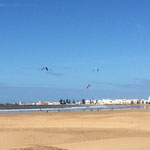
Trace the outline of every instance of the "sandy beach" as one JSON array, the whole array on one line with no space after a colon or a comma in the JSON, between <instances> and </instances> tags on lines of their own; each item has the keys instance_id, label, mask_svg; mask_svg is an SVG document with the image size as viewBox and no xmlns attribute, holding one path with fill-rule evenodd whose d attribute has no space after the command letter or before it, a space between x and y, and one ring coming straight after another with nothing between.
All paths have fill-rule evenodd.
<instances>
[{"instance_id":1,"label":"sandy beach","mask_svg":"<svg viewBox=\"0 0 150 150\"><path fill-rule=\"evenodd\" d=\"M121 110L101 111L67 112L53 112L27 113L5 114L0 114L0 150L142 150L150 150L150 110L148 109L143 110L139 109L134 109L132 110Z\"/></svg>"}]
</instances>

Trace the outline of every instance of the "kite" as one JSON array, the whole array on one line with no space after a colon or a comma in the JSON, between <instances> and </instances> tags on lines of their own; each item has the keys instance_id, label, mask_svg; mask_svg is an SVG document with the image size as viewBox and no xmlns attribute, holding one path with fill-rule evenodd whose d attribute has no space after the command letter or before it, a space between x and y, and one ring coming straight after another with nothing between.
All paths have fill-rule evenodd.
<instances>
[{"instance_id":1,"label":"kite","mask_svg":"<svg viewBox=\"0 0 150 150\"><path fill-rule=\"evenodd\" d=\"M100 71L98 70L100 69L97 68L93 69L93 72L97 71L98 72Z\"/></svg>"},{"instance_id":2,"label":"kite","mask_svg":"<svg viewBox=\"0 0 150 150\"><path fill-rule=\"evenodd\" d=\"M44 70L48 71L48 68L46 67L44 67L40 70Z\"/></svg>"},{"instance_id":3,"label":"kite","mask_svg":"<svg viewBox=\"0 0 150 150\"><path fill-rule=\"evenodd\" d=\"M88 84L87 87L88 88L92 85Z\"/></svg>"}]
</instances>

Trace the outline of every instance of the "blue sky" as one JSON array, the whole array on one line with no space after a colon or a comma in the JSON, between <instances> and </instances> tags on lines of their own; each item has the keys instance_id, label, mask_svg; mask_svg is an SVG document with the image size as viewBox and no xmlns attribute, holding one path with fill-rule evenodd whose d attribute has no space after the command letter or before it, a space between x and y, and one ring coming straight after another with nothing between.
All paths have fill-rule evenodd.
<instances>
[{"instance_id":1,"label":"blue sky","mask_svg":"<svg viewBox=\"0 0 150 150\"><path fill-rule=\"evenodd\" d=\"M149 70L150 60L149 58L150 54L150 23L149 16L150 12L149 8L150 4L149 0L115 0L78 0L74 1L66 0L0 0L0 88L0 102L17 102L20 100L28 101L49 100L58 100L61 98L66 98L79 100L83 98L147 98L150 94L150 68ZM46 72L40 70L44 66L48 67L50 71ZM93 72L93 68L99 68L101 72ZM87 84L91 84L90 88L86 89Z\"/></svg>"}]
</instances>

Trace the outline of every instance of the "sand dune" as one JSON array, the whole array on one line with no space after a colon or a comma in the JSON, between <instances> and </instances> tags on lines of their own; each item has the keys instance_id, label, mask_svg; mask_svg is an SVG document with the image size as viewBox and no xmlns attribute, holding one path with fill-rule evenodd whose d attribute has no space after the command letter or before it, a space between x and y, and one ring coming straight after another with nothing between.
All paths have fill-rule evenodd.
<instances>
[{"instance_id":1,"label":"sand dune","mask_svg":"<svg viewBox=\"0 0 150 150\"><path fill-rule=\"evenodd\" d=\"M150 143L149 145L150 137L150 110L119 110L107 111L95 112L97 111L89 112L74 112L42 113L38 113L4 114L0 114L0 150L60 150L64 149L73 150L121 150L150 150Z\"/></svg>"}]
</instances>

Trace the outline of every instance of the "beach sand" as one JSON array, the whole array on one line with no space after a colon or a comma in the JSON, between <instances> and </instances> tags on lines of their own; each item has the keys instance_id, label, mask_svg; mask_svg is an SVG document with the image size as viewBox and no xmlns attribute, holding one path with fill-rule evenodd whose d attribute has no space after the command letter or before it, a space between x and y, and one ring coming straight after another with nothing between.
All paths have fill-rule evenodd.
<instances>
[{"instance_id":1,"label":"beach sand","mask_svg":"<svg viewBox=\"0 0 150 150\"><path fill-rule=\"evenodd\" d=\"M143 110L139 109L134 109L132 110L119 110L99 111L67 112L53 112L27 113L5 114L0 114L0 150L142 150L150 150L150 110L148 109Z\"/></svg>"}]
</instances>

